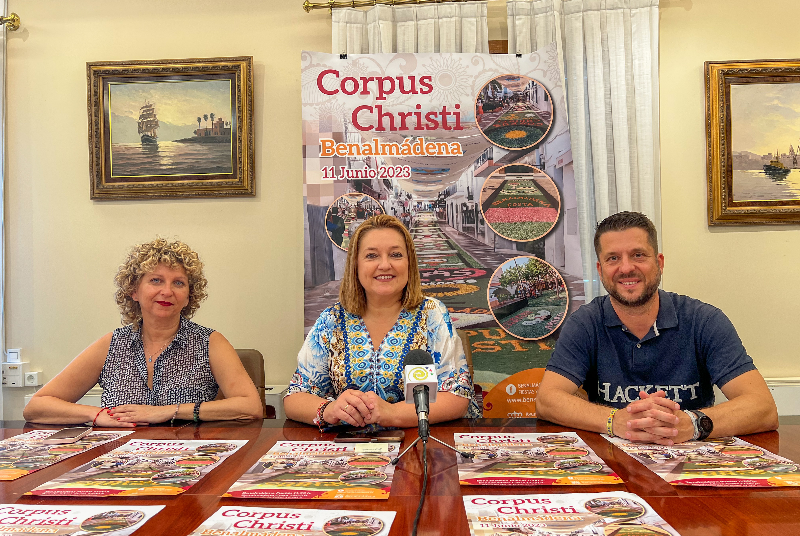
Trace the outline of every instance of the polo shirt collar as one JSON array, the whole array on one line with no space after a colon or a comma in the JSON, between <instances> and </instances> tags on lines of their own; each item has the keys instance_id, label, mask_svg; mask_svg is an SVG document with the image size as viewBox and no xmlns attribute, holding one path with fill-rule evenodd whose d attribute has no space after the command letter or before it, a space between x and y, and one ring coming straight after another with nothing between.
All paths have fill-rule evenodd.
<instances>
[{"instance_id":1,"label":"polo shirt collar","mask_svg":"<svg viewBox=\"0 0 800 536\"><path fill-rule=\"evenodd\" d=\"M659 330L678 326L678 320L673 301L668 293L660 289L658 290L659 298L659 310L657 315L656 324ZM612 305L610 296L605 296L602 306L603 307L604 325L611 327L623 325Z\"/></svg>"}]
</instances>

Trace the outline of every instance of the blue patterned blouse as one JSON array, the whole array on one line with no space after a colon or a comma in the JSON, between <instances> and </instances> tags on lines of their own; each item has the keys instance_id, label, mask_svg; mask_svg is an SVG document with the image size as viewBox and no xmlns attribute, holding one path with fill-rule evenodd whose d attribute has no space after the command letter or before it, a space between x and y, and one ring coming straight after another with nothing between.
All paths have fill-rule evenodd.
<instances>
[{"instance_id":1,"label":"blue patterned blouse","mask_svg":"<svg viewBox=\"0 0 800 536\"><path fill-rule=\"evenodd\" d=\"M307 392L323 398L334 398L347 389L373 391L386 401L393 403L405 400L403 374L405 357L410 349L424 349L433 356L438 378L438 391L451 393L471 400L465 417L472 418L482 416L480 407L475 401L473 387L461 341L453 329L446 306L438 300L427 298L413 311L402 310L397 321L387 334L376 352L362 318L348 313L339 302L323 311L309 333L298 355L298 367L291 380L286 396L296 392Z\"/></svg>"}]
</instances>

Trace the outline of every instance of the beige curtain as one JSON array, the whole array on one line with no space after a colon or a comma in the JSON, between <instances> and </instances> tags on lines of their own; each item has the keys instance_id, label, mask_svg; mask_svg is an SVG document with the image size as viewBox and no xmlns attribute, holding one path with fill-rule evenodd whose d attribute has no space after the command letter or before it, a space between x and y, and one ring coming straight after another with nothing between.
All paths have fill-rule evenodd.
<instances>
[{"instance_id":1,"label":"beige curtain","mask_svg":"<svg viewBox=\"0 0 800 536\"><path fill-rule=\"evenodd\" d=\"M660 182L658 98L658 0L508 0L509 53L530 53L552 42L557 42L565 80L577 195L587 301L603 292L596 273L592 239L596 223L611 214L625 210L639 211L649 216L660 231Z\"/></svg>"},{"instance_id":2,"label":"beige curtain","mask_svg":"<svg viewBox=\"0 0 800 536\"><path fill-rule=\"evenodd\" d=\"M487 1L462 3L442 3L421 5L395 6L380 4L366 11L350 8L334 9L332 16L332 52L336 54L390 53L394 52L407 53L460 52L488 53Z\"/></svg>"}]
</instances>

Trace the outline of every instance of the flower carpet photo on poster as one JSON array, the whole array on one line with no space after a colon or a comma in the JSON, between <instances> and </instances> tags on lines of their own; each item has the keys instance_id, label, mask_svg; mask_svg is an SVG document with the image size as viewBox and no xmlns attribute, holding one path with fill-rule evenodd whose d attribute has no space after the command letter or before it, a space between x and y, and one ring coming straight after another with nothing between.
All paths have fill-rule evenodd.
<instances>
[{"instance_id":1,"label":"flower carpet photo on poster","mask_svg":"<svg viewBox=\"0 0 800 536\"><path fill-rule=\"evenodd\" d=\"M551 231L557 222L560 211L560 196L557 187L550 177L533 166L525 165L509 165L499 169L486 179L481 190L481 208L486 222L494 232L506 239L514 241L530 241L539 239Z\"/></svg>"},{"instance_id":2,"label":"flower carpet photo on poster","mask_svg":"<svg viewBox=\"0 0 800 536\"><path fill-rule=\"evenodd\" d=\"M500 266L491 277L488 293L489 307L500 326L510 334L521 339L536 340L546 337L554 332L565 318L569 300L565 282L560 273L548 263L535 257L523 256L510 259Z\"/></svg>"},{"instance_id":3,"label":"flower carpet photo on poster","mask_svg":"<svg viewBox=\"0 0 800 536\"><path fill-rule=\"evenodd\" d=\"M541 141L550 129L553 119L551 99L545 87L531 78L519 75L503 75L488 82L481 90L476 98L475 115L479 129L490 142L506 149L522 149L530 147Z\"/></svg>"}]
</instances>

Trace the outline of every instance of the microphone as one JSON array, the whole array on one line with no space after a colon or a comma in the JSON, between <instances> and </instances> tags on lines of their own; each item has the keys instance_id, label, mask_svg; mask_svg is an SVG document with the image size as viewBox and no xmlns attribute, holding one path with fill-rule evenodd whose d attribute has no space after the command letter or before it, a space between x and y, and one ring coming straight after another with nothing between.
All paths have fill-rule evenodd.
<instances>
[{"instance_id":1,"label":"microphone","mask_svg":"<svg viewBox=\"0 0 800 536\"><path fill-rule=\"evenodd\" d=\"M427 351L417 349L409 351L405 358L404 378L405 386L405 399L407 404L413 401L418 418L419 435L423 440L427 440L429 433L428 415L429 411L429 402L435 402L438 389L438 383L433 359Z\"/></svg>"}]
</instances>

